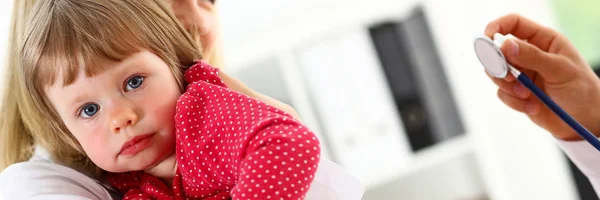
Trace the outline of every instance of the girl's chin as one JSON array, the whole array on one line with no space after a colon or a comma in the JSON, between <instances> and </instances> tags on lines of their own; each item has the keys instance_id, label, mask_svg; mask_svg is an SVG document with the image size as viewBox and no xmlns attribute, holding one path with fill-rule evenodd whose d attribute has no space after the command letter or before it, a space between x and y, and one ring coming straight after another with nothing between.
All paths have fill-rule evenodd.
<instances>
[{"instance_id":1,"label":"girl's chin","mask_svg":"<svg viewBox=\"0 0 600 200\"><path fill-rule=\"evenodd\" d=\"M156 168L159 167L159 168L163 168L166 166L172 166L176 160L175 154L175 150L172 151L167 153L163 153L166 155L161 156L157 156L155 161L152 162L148 165L142 168L145 171L151 171Z\"/></svg>"}]
</instances>

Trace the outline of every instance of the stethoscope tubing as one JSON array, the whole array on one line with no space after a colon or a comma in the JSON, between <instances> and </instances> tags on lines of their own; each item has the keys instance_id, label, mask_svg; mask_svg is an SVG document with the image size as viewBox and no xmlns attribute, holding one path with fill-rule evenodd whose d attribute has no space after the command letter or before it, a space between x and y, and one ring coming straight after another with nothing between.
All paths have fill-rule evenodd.
<instances>
[{"instance_id":1,"label":"stethoscope tubing","mask_svg":"<svg viewBox=\"0 0 600 200\"><path fill-rule=\"evenodd\" d=\"M521 84L527 88L541 101L552 111L567 124L574 130L583 138L599 151L600 151L600 141L588 130L567 113L539 88L533 82L530 78L513 67L509 65L509 69L511 72L511 74L517 78Z\"/></svg>"},{"instance_id":2,"label":"stethoscope tubing","mask_svg":"<svg viewBox=\"0 0 600 200\"><path fill-rule=\"evenodd\" d=\"M531 79L509 64L500 49L500 47L505 40L504 36L499 34L495 34L494 38L498 37L496 41L486 36L479 36L475 38L475 50L478 55L477 56L480 61L491 75L498 78L503 78L510 74L516 78L521 84L529 90L545 105L578 134L600 152L600 140L589 131L566 112L548 96L538 87L531 80ZM492 46L496 53L504 62L502 70L490 69L484 63L477 50L477 41L484 41Z\"/></svg>"}]
</instances>

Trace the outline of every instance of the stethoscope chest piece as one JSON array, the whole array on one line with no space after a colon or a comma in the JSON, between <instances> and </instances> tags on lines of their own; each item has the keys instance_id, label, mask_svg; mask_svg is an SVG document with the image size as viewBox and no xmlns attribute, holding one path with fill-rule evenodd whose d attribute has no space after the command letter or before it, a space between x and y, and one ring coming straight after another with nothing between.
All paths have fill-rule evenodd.
<instances>
[{"instance_id":1,"label":"stethoscope chest piece","mask_svg":"<svg viewBox=\"0 0 600 200\"><path fill-rule=\"evenodd\" d=\"M495 77L500 78L504 78L508 75L509 69L508 65L504 56L500 48L505 39L503 35L498 34L494 35L495 41L486 36L479 36L475 38L474 44L475 52L479 60L489 74Z\"/></svg>"}]
</instances>

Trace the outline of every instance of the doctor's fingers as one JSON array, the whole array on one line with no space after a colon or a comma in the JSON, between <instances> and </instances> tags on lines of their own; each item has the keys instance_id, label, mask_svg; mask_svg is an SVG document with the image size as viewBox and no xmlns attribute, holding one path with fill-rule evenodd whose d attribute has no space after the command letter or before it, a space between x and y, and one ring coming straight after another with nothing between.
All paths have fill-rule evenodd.
<instances>
[{"instance_id":1,"label":"doctor's fingers","mask_svg":"<svg viewBox=\"0 0 600 200\"><path fill-rule=\"evenodd\" d=\"M515 98L523 99L527 99L531 96L531 92L524 87L519 82L515 81L510 82L505 79L496 78L488 74L488 77L499 87L499 91L503 92L507 95L509 95ZM511 75L506 76L511 78Z\"/></svg>"},{"instance_id":2,"label":"doctor's fingers","mask_svg":"<svg viewBox=\"0 0 600 200\"><path fill-rule=\"evenodd\" d=\"M517 67L537 72L549 83L563 83L574 79L579 71L576 66L574 66L570 60L575 60L563 55L550 53L543 51L537 47L527 42L520 40L508 39L501 48L508 62Z\"/></svg>"},{"instance_id":3,"label":"doctor's fingers","mask_svg":"<svg viewBox=\"0 0 600 200\"><path fill-rule=\"evenodd\" d=\"M525 99L521 99L510 95L502 91L503 90L498 90L497 94L499 99L506 105L515 110L529 115L534 115L540 112L541 106L540 101L532 97L530 97Z\"/></svg>"},{"instance_id":4,"label":"doctor's fingers","mask_svg":"<svg viewBox=\"0 0 600 200\"><path fill-rule=\"evenodd\" d=\"M565 42L565 38L561 37L559 33L551 28L544 26L518 14L512 13L498 18L487 25L485 30L485 34L490 37L495 33L500 33L504 35L511 34L523 40L526 40L537 47L545 51L549 51L555 45L563 45Z\"/></svg>"}]
</instances>

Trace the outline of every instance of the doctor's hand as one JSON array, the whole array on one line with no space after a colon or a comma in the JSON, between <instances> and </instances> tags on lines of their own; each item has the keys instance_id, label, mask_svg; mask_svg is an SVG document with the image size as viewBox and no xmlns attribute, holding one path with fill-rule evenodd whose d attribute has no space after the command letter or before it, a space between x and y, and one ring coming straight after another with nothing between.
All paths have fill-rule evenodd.
<instances>
[{"instance_id":1,"label":"doctor's hand","mask_svg":"<svg viewBox=\"0 0 600 200\"><path fill-rule=\"evenodd\" d=\"M499 18L489 23L485 31L485 35L491 38L494 33L500 33L504 35L511 34L520 39L510 39L504 42L501 49L509 63L520 70L531 78L533 82L569 114L596 136L600 136L600 81L590 67L570 41L563 35L552 29L538 24L517 14L511 14ZM578 134L573 130L513 77L510 75L503 79L489 77L499 86L498 97L507 105L515 110L524 113L536 124L552 133L554 137L564 140L581 140Z\"/></svg>"}]
</instances>

